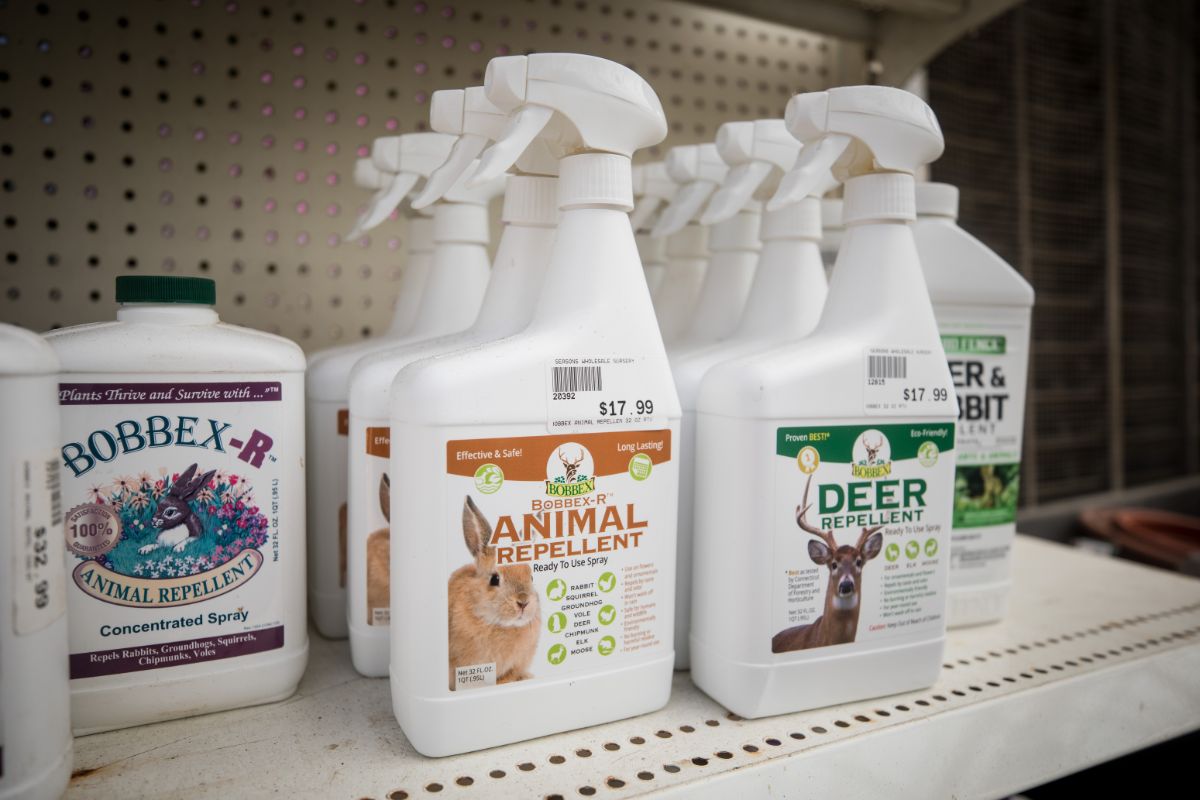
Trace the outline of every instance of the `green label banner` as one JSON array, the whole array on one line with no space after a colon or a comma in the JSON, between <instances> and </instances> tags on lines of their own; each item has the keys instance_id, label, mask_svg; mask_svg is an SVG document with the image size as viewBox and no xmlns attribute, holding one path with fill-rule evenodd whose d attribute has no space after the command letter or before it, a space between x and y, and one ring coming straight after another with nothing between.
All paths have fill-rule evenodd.
<instances>
[{"instance_id":1,"label":"green label banner","mask_svg":"<svg viewBox=\"0 0 1200 800\"><path fill-rule=\"evenodd\" d=\"M955 426L951 423L908 423L904 424L891 424L813 427L809 428L777 428L776 454L794 459L805 446L816 447L823 461L833 463L853 463L853 446L864 432L876 431L886 436L890 444L891 460L917 459L919 449L927 442L933 442L941 453L954 448Z\"/></svg>"},{"instance_id":2,"label":"green label banner","mask_svg":"<svg viewBox=\"0 0 1200 800\"><path fill-rule=\"evenodd\" d=\"M942 335L941 339L944 350L947 354L988 355L1002 355L1006 353L1006 337L1002 335Z\"/></svg>"}]
</instances>

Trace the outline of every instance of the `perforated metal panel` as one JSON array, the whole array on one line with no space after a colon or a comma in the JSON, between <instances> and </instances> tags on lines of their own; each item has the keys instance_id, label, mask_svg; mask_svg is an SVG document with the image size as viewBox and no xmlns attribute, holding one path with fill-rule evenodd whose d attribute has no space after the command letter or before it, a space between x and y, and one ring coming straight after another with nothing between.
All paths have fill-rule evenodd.
<instances>
[{"instance_id":1,"label":"perforated metal panel","mask_svg":"<svg viewBox=\"0 0 1200 800\"><path fill-rule=\"evenodd\" d=\"M208 275L218 280L219 309L226 320L285 334L310 349L366 335L386 324L403 260L404 223L394 220L354 245L342 241L365 197L350 182L350 168L374 137L424 128L432 90L480 83L487 60L496 55L561 49L595 54L626 63L652 81L669 116L671 134L664 147L713 137L721 121L779 115L791 94L837 83L863 59L858 46L742 17L671 2L447 2L360 0L171 1L126 3L49 1L5 3L0 11L0 170L5 262L0 287L0 319L35 329L112 318L113 277L129 271Z\"/></svg>"}]
</instances>

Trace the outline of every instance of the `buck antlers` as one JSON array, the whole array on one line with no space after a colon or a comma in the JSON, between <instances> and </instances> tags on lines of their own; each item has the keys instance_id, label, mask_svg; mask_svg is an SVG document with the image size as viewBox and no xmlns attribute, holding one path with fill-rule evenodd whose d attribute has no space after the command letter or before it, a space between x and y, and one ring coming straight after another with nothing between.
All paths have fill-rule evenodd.
<instances>
[{"instance_id":1,"label":"buck antlers","mask_svg":"<svg viewBox=\"0 0 1200 800\"><path fill-rule=\"evenodd\" d=\"M868 443L864 435L863 440L863 444L867 452L867 460L869 463L875 461L884 444L884 440L881 435L879 439L874 445Z\"/></svg>"},{"instance_id":2,"label":"buck antlers","mask_svg":"<svg viewBox=\"0 0 1200 800\"><path fill-rule=\"evenodd\" d=\"M585 453L581 447L577 458L572 461L565 456L561 448L558 448L558 457L564 466L566 473L566 479L568 482L573 480L578 470L579 465L584 461Z\"/></svg>"},{"instance_id":3,"label":"buck antlers","mask_svg":"<svg viewBox=\"0 0 1200 800\"><path fill-rule=\"evenodd\" d=\"M807 478L801 506L797 506L796 515L796 520L799 527L806 532L818 537L822 540L832 553L837 551L839 547L831 531L821 529L810 524L806 519L806 515L811 505L808 500L809 490L811 486L812 476ZM863 548L870 536L884 528L885 524L871 527L864 527L854 548L859 550Z\"/></svg>"}]
</instances>

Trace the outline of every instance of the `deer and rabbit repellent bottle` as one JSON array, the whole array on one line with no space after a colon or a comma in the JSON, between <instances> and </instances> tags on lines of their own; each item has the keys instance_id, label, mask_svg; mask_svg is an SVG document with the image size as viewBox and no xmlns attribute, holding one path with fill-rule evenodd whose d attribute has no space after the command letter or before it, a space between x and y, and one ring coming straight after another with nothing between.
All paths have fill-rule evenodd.
<instances>
[{"instance_id":1,"label":"deer and rabbit repellent bottle","mask_svg":"<svg viewBox=\"0 0 1200 800\"><path fill-rule=\"evenodd\" d=\"M1011 552L1015 534L1031 319L1034 291L1027 281L993 251L958 225L958 188L944 183L919 183L916 188L917 219L913 232L959 401L957 460L948 603L948 623L952 627L996 621L1004 616L1011 584Z\"/></svg>"},{"instance_id":2,"label":"deer and rabbit repellent bottle","mask_svg":"<svg viewBox=\"0 0 1200 800\"><path fill-rule=\"evenodd\" d=\"M543 130L552 138L559 160L559 224L540 297L528 328L514 336L474 349L416 363L399 372L392 387L392 429L404 447L393 448L392 648L391 685L396 718L415 748L425 755L445 755L498 745L647 712L666 704L671 684L674 551L677 472L673 451L680 413L627 213L632 207L630 156L666 137L663 108L647 83L629 69L602 59L572 53L493 58L484 77L487 97L515 115L506 134L481 156L481 176L499 175Z\"/></svg>"},{"instance_id":3,"label":"deer and rabbit repellent bottle","mask_svg":"<svg viewBox=\"0 0 1200 800\"><path fill-rule=\"evenodd\" d=\"M387 433L388 395L395 373L411 362L477 346L515 333L527 325L541 284L554 235L557 159L552 157L542 140L536 138L516 164L521 174L508 176L501 218L504 226L483 298L475 302L476 315L469 330L396 344L362 360L352 372L350 397L352 440L349 529L349 565L351 652L354 665L361 674L373 677L387 676L391 653L390 598L390 498L389 455L393 440ZM464 191L460 184L474 173L476 156L490 140L501 137L509 118L486 99L480 86L462 90L442 90L432 94L430 119L432 129L458 137L445 164L432 174L413 204L419 208L444 197L464 199L464 193L489 198L504 179L500 177L479 188ZM439 263L429 301L444 313L463 299L463 282L448 271L470 265L460 257L454 264Z\"/></svg>"},{"instance_id":4,"label":"deer and rabbit repellent bottle","mask_svg":"<svg viewBox=\"0 0 1200 800\"><path fill-rule=\"evenodd\" d=\"M709 225L700 219L701 226L708 230L708 263L694 303L677 335L667 341L669 355L673 358L682 353L704 347L727 337L739 324L757 265L761 248L760 233L762 206L758 200L748 197L743 207L717 224ZM729 174L729 165L721 158L715 143L672 148L666 162L670 175L682 186L677 196L664 211L652 231L652 235L665 236L679 233L687 223L698 218L708 198L723 185Z\"/></svg>"},{"instance_id":5,"label":"deer and rabbit repellent bottle","mask_svg":"<svg viewBox=\"0 0 1200 800\"><path fill-rule=\"evenodd\" d=\"M349 373L359 359L390 344L407 334L414 324L433 259L433 218L414 213L408 219L406 236L408 256L401 279L392 322L385 335L312 353L306 380L308 464L308 606L317 630L326 637L339 638L348 636L346 604L347 546L348 395ZM438 133L422 132L378 139L372 144L372 158L355 161L355 180L358 185L377 190L357 224L351 236L356 236L380 223L447 158L454 138Z\"/></svg>"},{"instance_id":6,"label":"deer and rabbit repellent bottle","mask_svg":"<svg viewBox=\"0 0 1200 800\"><path fill-rule=\"evenodd\" d=\"M0 759L0 800L53 800L62 796L69 782L72 764L68 654L62 513L59 495L58 361L51 347L37 334L0 322L0 610Z\"/></svg>"},{"instance_id":7,"label":"deer and rabbit repellent bottle","mask_svg":"<svg viewBox=\"0 0 1200 800\"><path fill-rule=\"evenodd\" d=\"M794 96L787 106L786 124L804 147L767 211L811 196L830 171L845 184L845 236L820 321L810 335L798 342L722 363L705 374L698 398L691 676L700 688L738 715L754 718L925 687L936 679L942 660L954 471L955 396L913 238L915 170L939 157L944 143L934 114L922 100L899 89L862 86Z\"/></svg>"},{"instance_id":8,"label":"deer and rabbit repellent bottle","mask_svg":"<svg viewBox=\"0 0 1200 800\"><path fill-rule=\"evenodd\" d=\"M702 378L713 366L730 359L803 338L815 327L825 300L827 287L818 247L821 231L816 199L810 197L763 215L761 230L762 250L739 326L722 341L705 347L671 352L671 368L684 413L678 450L680 465L680 500L677 551L676 632L676 668L689 667L688 635L691 615L693 519L695 476L696 401ZM714 232L724 220L741 215L751 199L767 200L777 187L781 175L793 166L801 146L779 119L726 123L718 130L718 151L731 168L725 184L712 198L700 221L712 225Z\"/></svg>"},{"instance_id":9,"label":"deer and rabbit repellent bottle","mask_svg":"<svg viewBox=\"0 0 1200 800\"><path fill-rule=\"evenodd\" d=\"M46 336L60 359L61 477L67 551L72 725L81 734L283 699L293 693L306 666L308 646L305 604L304 355L296 344L284 338L220 322L215 308L215 284L209 279L172 276L122 276L116 282L117 321L56 330Z\"/></svg>"}]
</instances>

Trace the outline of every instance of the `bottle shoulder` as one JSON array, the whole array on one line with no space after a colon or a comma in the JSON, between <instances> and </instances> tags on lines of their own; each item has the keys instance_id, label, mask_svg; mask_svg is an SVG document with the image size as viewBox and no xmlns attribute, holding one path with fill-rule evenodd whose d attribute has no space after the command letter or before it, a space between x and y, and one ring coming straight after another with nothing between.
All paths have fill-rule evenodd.
<instances>
[{"instance_id":1,"label":"bottle shoulder","mask_svg":"<svg viewBox=\"0 0 1200 800\"><path fill-rule=\"evenodd\" d=\"M348 376L348 395L352 415L379 417L386 416L388 399L392 384L398 372L414 362L470 347L479 341L470 331L428 338L410 338L393 340L386 347L372 351L354 362Z\"/></svg>"},{"instance_id":2,"label":"bottle shoulder","mask_svg":"<svg viewBox=\"0 0 1200 800\"><path fill-rule=\"evenodd\" d=\"M53 374L59 371L59 362L54 350L42 336L20 327L0 322L0 375L14 376L19 375L40 375Z\"/></svg>"},{"instance_id":3,"label":"bottle shoulder","mask_svg":"<svg viewBox=\"0 0 1200 800\"><path fill-rule=\"evenodd\" d=\"M1023 276L989 247L966 230L954 224L940 221L920 221L912 228L931 301L936 304L1006 306L1033 306L1035 296L1033 288Z\"/></svg>"},{"instance_id":4,"label":"bottle shoulder","mask_svg":"<svg viewBox=\"0 0 1200 800\"><path fill-rule=\"evenodd\" d=\"M116 321L61 329L46 336L58 355L64 372L181 373L210 372L305 372L306 359L302 349L295 342L280 336L226 323L206 325L168 325Z\"/></svg>"},{"instance_id":5,"label":"bottle shoulder","mask_svg":"<svg viewBox=\"0 0 1200 800\"><path fill-rule=\"evenodd\" d=\"M322 350L310 355L307 377L307 390L310 397L317 400L346 400L348 396L348 387L351 373L356 364L362 359L388 348L395 343L394 339L385 337L356 342Z\"/></svg>"}]
</instances>

